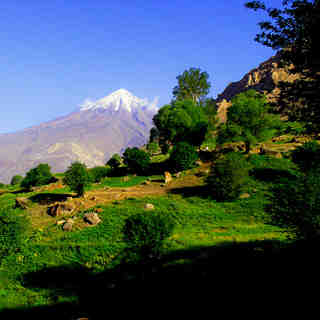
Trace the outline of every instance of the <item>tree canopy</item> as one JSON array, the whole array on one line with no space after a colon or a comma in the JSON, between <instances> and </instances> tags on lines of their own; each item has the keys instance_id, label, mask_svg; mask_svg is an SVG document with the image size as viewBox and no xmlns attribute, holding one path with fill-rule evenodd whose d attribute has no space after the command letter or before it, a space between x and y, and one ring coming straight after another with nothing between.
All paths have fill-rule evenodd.
<instances>
[{"instance_id":1,"label":"tree canopy","mask_svg":"<svg viewBox=\"0 0 320 320\"><path fill-rule=\"evenodd\" d=\"M202 108L196 106L192 100L184 100L180 101L178 100L169 105L164 105L154 117L153 120L160 134L160 146L163 141L171 143L175 143L183 141L189 142L191 145L200 146L204 139L208 128L208 119Z\"/></svg>"},{"instance_id":2,"label":"tree canopy","mask_svg":"<svg viewBox=\"0 0 320 320\"><path fill-rule=\"evenodd\" d=\"M199 103L209 92L211 85L208 81L209 75L205 72L200 70L200 68L190 68L189 70L185 70L181 75L177 76L178 85L174 87L173 91L173 95L176 100L182 100L191 99L195 103Z\"/></svg>"},{"instance_id":3,"label":"tree canopy","mask_svg":"<svg viewBox=\"0 0 320 320\"><path fill-rule=\"evenodd\" d=\"M232 106L228 108L227 115L227 119L226 123L220 126L217 141L221 144L225 142L236 142L241 141L245 142L246 148L246 153L248 153L252 144L269 139L274 133L274 127L279 125L280 119L278 116L268 113L269 105L268 105L265 97L253 90L249 90L239 94L232 99Z\"/></svg>"},{"instance_id":4,"label":"tree canopy","mask_svg":"<svg viewBox=\"0 0 320 320\"><path fill-rule=\"evenodd\" d=\"M51 169L49 165L47 164L39 164L37 167L33 168L27 172L25 177L21 182L21 187L26 188L30 188L33 186L39 186L48 184L54 181L55 179L51 173Z\"/></svg>"}]
</instances>

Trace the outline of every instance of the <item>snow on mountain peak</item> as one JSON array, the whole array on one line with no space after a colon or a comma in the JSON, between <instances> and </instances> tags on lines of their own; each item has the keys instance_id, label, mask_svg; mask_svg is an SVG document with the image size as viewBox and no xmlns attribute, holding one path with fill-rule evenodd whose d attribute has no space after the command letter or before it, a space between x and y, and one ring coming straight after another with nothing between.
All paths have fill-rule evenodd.
<instances>
[{"instance_id":1,"label":"snow on mountain peak","mask_svg":"<svg viewBox=\"0 0 320 320\"><path fill-rule=\"evenodd\" d=\"M91 101L90 99L86 99L82 105L80 105L80 111L84 111L102 109L107 109L117 111L120 109L124 109L130 112L134 109L140 108L141 109L156 109L157 107L158 98L155 98L151 103L146 99L141 99L135 96L126 89L120 89L115 91L109 95L105 97L95 101Z\"/></svg>"}]
</instances>

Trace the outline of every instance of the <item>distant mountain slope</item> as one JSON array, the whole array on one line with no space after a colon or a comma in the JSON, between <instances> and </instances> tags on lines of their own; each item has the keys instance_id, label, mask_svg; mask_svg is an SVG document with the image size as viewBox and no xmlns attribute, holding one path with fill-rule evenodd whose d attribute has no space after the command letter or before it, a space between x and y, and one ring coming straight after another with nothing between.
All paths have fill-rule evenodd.
<instances>
[{"instance_id":1,"label":"distant mountain slope","mask_svg":"<svg viewBox=\"0 0 320 320\"><path fill-rule=\"evenodd\" d=\"M8 183L14 174L23 174L40 163L48 163L52 168L53 173L64 171L74 161L80 161L86 163L90 167L104 164L113 153L119 153L128 147L144 145L149 137L149 132L152 126L152 117L157 111L156 100L151 103L144 99L139 99L123 88L98 101L87 101L81 106L80 110L59 118L15 133L5 134L0 134L0 181Z\"/></svg>"}]
</instances>

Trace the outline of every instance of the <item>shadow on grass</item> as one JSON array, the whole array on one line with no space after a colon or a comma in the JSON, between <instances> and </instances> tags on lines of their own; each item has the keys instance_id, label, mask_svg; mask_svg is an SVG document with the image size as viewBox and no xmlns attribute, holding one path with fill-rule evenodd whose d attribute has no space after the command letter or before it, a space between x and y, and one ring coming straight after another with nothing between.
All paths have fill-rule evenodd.
<instances>
[{"instance_id":1,"label":"shadow on grass","mask_svg":"<svg viewBox=\"0 0 320 320\"><path fill-rule=\"evenodd\" d=\"M296 175L291 173L286 170L282 170L269 168L257 168L250 171L250 175L254 177L256 179L261 181L270 182L278 182L282 180L282 179L291 180L293 181L297 178Z\"/></svg>"},{"instance_id":2,"label":"shadow on grass","mask_svg":"<svg viewBox=\"0 0 320 320\"><path fill-rule=\"evenodd\" d=\"M211 197L209 196L212 195L208 186L193 186L195 187L190 187L174 188L170 190L171 193L176 194L182 195L184 197L190 197L199 196L205 198Z\"/></svg>"},{"instance_id":3,"label":"shadow on grass","mask_svg":"<svg viewBox=\"0 0 320 320\"><path fill-rule=\"evenodd\" d=\"M298 246L285 247L276 241L258 241L249 243L226 243L222 245L213 247L200 247L176 251L157 260L140 259L137 263L122 263L112 269L95 275L83 267L68 265L57 268L47 268L23 275L23 286L35 290L42 288L49 290L52 297L53 304L46 307L36 307L28 309L3 310L0 314L4 318L18 318L28 316L33 319L77 319L81 317L87 317L91 319L106 319L108 314L116 312L118 316L127 313L129 308L131 315L136 313L140 314L144 310L146 301L148 301L148 307L155 307L158 313L163 308L167 308L173 304L176 309L177 297L188 296L193 299L202 295L213 299L224 294L231 295L238 291L243 293L248 291L256 294L257 290L265 292L270 289L279 288L285 289L290 285L296 286L300 281L303 283L318 274L318 266L315 262L310 247ZM75 297L78 302L70 303L54 303L61 297ZM305 268L300 268L302 260ZM155 298L161 294L161 300ZM118 308L120 299L122 307ZM149 303L151 297L153 302Z\"/></svg>"},{"instance_id":4,"label":"shadow on grass","mask_svg":"<svg viewBox=\"0 0 320 320\"><path fill-rule=\"evenodd\" d=\"M68 197L74 197L74 195L72 194L65 194L47 193L39 193L41 194L37 194L30 197L28 198L33 202L38 203L44 205L46 205L51 204L55 202L59 202L66 201Z\"/></svg>"}]
</instances>

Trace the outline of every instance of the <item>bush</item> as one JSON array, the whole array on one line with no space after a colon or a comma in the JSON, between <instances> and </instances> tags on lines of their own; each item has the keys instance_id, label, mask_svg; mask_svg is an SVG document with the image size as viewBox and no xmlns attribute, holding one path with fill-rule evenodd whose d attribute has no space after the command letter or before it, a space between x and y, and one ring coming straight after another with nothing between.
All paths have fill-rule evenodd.
<instances>
[{"instance_id":1,"label":"bush","mask_svg":"<svg viewBox=\"0 0 320 320\"><path fill-rule=\"evenodd\" d=\"M214 199L218 201L229 201L238 198L249 177L250 166L243 155L239 153L233 152L229 152L223 159L219 159L213 166L210 174L207 179L207 183L213 194Z\"/></svg>"},{"instance_id":2,"label":"bush","mask_svg":"<svg viewBox=\"0 0 320 320\"><path fill-rule=\"evenodd\" d=\"M145 213L141 213L133 215L126 219L123 231L125 238L129 245L133 247L146 257L151 256L158 255L162 246L164 240L169 237L172 233L174 226L173 220L166 214L162 214L157 212L149 212Z\"/></svg>"},{"instance_id":3,"label":"bush","mask_svg":"<svg viewBox=\"0 0 320 320\"><path fill-rule=\"evenodd\" d=\"M21 185L21 187L29 189L33 186L39 186L48 184L53 182L57 180L53 177L53 176L50 171L50 166L47 164L39 164L38 166L34 168L27 172L26 177L22 180Z\"/></svg>"},{"instance_id":4,"label":"bush","mask_svg":"<svg viewBox=\"0 0 320 320\"><path fill-rule=\"evenodd\" d=\"M25 239L28 228L29 222L27 218L16 210L9 207L5 208L0 208L0 262L5 257L16 251L21 248Z\"/></svg>"},{"instance_id":5,"label":"bush","mask_svg":"<svg viewBox=\"0 0 320 320\"><path fill-rule=\"evenodd\" d=\"M104 178L107 177L110 171L110 169L104 166L99 166L89 169L89 177L91 182L98 183Z\"/></svg>"},{"instance_id":6,"label":"bush","mask_svg":"<svg viewBox=\"0 0 320 320\"><path fill-rule=\"evenodd\" d=\"M310 170L307 174L298 176L295 181L289 180L280 184L276 185L273 189L272 204L270 208L272 218L275 223L288 228L297 239L312 240L319 240L320 232L320 168L315 168Z\"/></svg>"},{"instance_id":7,"label":"bush","mask_svg":"<svg viewBox=\"0 0 320 320\"><path fill-rule=\"evenodd\" d=\"M195 162L198 158L198 154L193 146L186 142L179 142L174 146L170 155L170 159L169 160L171 168L176 171L180 171L189 169L193 167L195 163Z\"/></svg>"},{"instance_id":8,"label":"bush","mask_svg":"<svg viewBox=\"0 0 320 320\"><path fill-rule=\"evenodd\" d=\"M151 142L147 144L146 148L149 154L152 155L158 153L160 149L159 144L156 142Z\"/></svg>"},{"instance_id":9,"label":"bush","mask_svg":"<svg viewBox=\"0 0 320 320\"><path fill-rule=\"evenodd\" d=\"M304 172L306 172L320 164L320 145L315 141L305 142L302 146L297 147L291 154L292 156L292 161L297 164L300 169Z\"/></svg>"},{"instance_id":10,"label":"bush","mask_svg":"<svg viewBox=\"0 0 320 320\"><path fill-rule=\"evenodd\" d=\"M85 165L79 162L75 162L73 163L72 163L64 174L63 183L69 186L71 190L76 192L78 196L83 196L85 186L89 185L90 184L90 180L89 175L87 169Z\"/></svg>"},{"instance_id":11,"label":"bush","mask_svg":"<svg viewBox=\"0 0 320 320\"><path fill-rule=\"evenodd\" d=\"M21 183L23 179L23 177L19 175L14 175L11 180L10 184L13 185L17 185Z\"/></svg>"},{"instance_id":12,"label":"bush","mask_svg":"<svg viewBox=\"0 0 320 320\"><path fill-rule=\"evenodd\" d=\"M115 154L107 161L109 162L105 163L113 169L117 169L121 164L121 158L119 154Z\"/></svg>"},{"instance_id":13,"label":"bush","mask_svg":"<svg viewBox=\"0 0 320 320\"><path fill-rule=\"evenodd\" d=\"M133 148L127 148L124 153L123 156L124 163L128 166L129 169L136 173L141 174L145 173L149 168L150 162L150 158L149 154L144 151L135 147Z\"/></svg>"}]
</instances>

